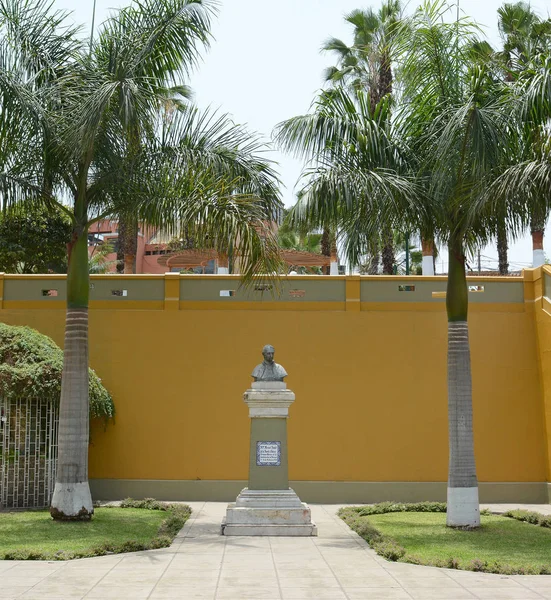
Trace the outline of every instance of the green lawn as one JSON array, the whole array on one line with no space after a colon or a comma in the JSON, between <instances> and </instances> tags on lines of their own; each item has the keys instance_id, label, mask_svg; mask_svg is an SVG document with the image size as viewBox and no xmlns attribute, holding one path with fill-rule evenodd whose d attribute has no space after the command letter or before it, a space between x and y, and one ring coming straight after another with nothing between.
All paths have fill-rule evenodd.
<instances>
[{"instance_id":1,"label":"green lawn","mask_svg":"<svg viewBox=\"0 0 551 600\"><path fill-rule=\"evenodd\" d=\"M403 560L408 560L408 554L420 558L423 564L433 564L446 561L451 557L458 559L460 568L467 568L470 561L477 560L508 565L517 569L524 569L538 571L543 564L551 567L551 529L537 526L504 517L492 515L481 515L481 528L476 530L466 531L446 527L446 513L437 513L397 512L363 517L385 536L393 539L405 549L407 553Z\"/></svg>"},{"instance_id":2,"label":"green lawn","mask_svg":"<svg viewBox=\"0 0 551 600\"><path fill-rule=\"evenodd\" d=\"M5 558L7 553L18 551L46 554L54 557L60 550L73 555L86 555L101 546L122 546L127 543L126 549L135 549L127 542L136 542L141 545L149 544L156 536L162 522L169 516L166 511L125 508L96 508L92 521L65 522L52 520L48 511L39 511L0 513L0 558ZM108 551L122 551L118 547Z\"/></svg>"}]
</instances>

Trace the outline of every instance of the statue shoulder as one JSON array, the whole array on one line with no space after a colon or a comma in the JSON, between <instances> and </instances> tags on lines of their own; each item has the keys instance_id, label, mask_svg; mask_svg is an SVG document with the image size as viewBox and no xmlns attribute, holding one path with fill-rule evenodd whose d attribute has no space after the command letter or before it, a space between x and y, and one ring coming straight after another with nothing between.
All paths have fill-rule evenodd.
<instances>
[{"instance_id":1,"label":"statue shoulder","mask_svg":"<svg viewBox=\"0 0 551 600\"><path fill-rule=\"evenodd\" d=\"M275 366L277 370L278 374L279 374L284 377L288 375L286 371L283 366L277 363L275 363Z\"/></svg>"}]
</instances>

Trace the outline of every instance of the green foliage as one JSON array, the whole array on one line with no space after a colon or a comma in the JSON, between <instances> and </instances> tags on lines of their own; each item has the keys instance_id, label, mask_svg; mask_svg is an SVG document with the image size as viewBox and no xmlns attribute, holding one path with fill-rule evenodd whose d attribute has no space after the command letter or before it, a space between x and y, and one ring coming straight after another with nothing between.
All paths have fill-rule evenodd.
<instances>
[{"instance_id":1,"label":"green foliage","mask_svg":"<svg viewBox=\"0 0 551 600\"><path fill-rule=\"evenodd\" d=\"M519 521L525 522L547 528L551 528L551 516L546 516L536 512L521 510L511 510L504 513L504 516L515 519Z\"/></svg>"},{"instance_id":2,"label":"green foliage","mask_svg":"<svg viewBox=\"0 0 551 600\"><path fill-rule=\"evenodd\" d=\"M113 247L108 241L98 245L94 248L93 252L89 257L89 274L103 274L111 272L111 267L115 265L117 261L109 260L107 258L109 254L113 253Z\"/></svg>"},{"instance_id":3,"label":"green foliage","mask_svg":"<svg viewBox=\"0 0 551 600\"><path fill-rule=\"evenodd\" d=\"M63 352L52 339L28 327L13 326L0 323L0 394L5 398L27 397L36 398L38 402L45 400L59 402L61 391L61 379L63 364ZM113 417L115 412L113 400L93 370L89 368L90 414L92 418L102 417L107 418Z\"/></svg>"},{"instance_id":4,"label":"green foliage","mask_svg":"<svg viewBox=\"0 0 551 600\"><path fill-rule=\"evenodd\" d=\"M400 546L392 539L384 535L378 530L366 519L361 517L360 513L361 511L359 507L340 508L339 515L347 524L352 529L359 535L380 555L392 561L397 561L405 555L405 549ZM363 507L367 509L372 507Z\"/></svg>"},{"instance_id":5,"label":"green foliage","mask_svg":"<svg viewBox=\"0 0 551 600\"><path fill-rule=\"evenodd\" d=\"M120 508L134 508L152 510L159 510L163 511L175 509L187 510L191 510L188 505L169 504L157 500L153 498L146 498L142 500L135 500L131 498L127 498L120 502Z\"/></svg>"},{"instance_id":6,"label":"green foliage","mask_svg":"<svg viewBox=\"0 0 551 600\"><path fill-rule=\"evenodd\" d=\"M446 505L442 503L425 502L421 503L400 503L386 502L381 504L342 508L338 515L379 554L389 560L454 569L505 574L550 574L551 570L550 534L542 529L519 526L514 520L538 525L543 528L551 528L551 518L534 512L517 510L508 512L501 516L490 514L487 510L481 511L482 525L479 529L469 530L446 527L445 520ZM399 516L395 513L408 513Z\"/></svg>"},{"instance_id":7,"label":"green foliage","mask_svg":"<svg viewBox=\"0 0 551 600\"><path fill-rule=\"evenodd\" d=\"M59 211L54 212L41 208L27 206L22 208L11 209L0 216L0 270L9 273L65 273L67 269L67 244L70 240L71 234L71 224L67 217Z\"/></svg>"},{"instance_id":8,"label":"green foliage","mask_svg":"<svg viewBox=\"0 0 551 600\"><path fill-rule=\"evenodd\" d=\"M406 550L395 541L388 539L383 540L383 541L373 544L373 547L377 553L385 558L390 561L398 561L406 554Z\"/></svg>"},{"instance_id":9,"label":"green foliage","mask_svg":"<svg viewBox=\"0 0 551 600\"><path fill-rule=\"evenodd\" d=\"M53 521L45 511L31 511L23 513L5 513L0 515L0 560L68 560L117 553L134 552L169 547L191 514L191 508L186 505L168 504L149 499L138 501L127 499L119 507L112 506L96 509L94 519L90 521L70 524Z\"/></svg>"},{"instance_id":10,"label":"green foliage","mask_svg":"<svg viewBox=\"0 0 551 600\"><path fill-rule=\"evenodd\" d=\"M446 512L446 503L438 502L403 503L402 503L384 502L382 503L353 508L358 512L359 516L366 516L376 514L382 514L394 512Z\"/></svg>"},{"instance_id":11,"label":"green foliage","mask_svg":"<svg viewBox=\"0 0 551 600\"><path fill-rule=\"evenodd\" d=\"M169 514L160 527L157 538L170 539L168 546L173 539L182 528L189 517L191 513L191 509L188 505L167 503L161 502L151 498L146 498L142 500L135 500L131 498L127 498L120 503L120 508L131 508L147 510L162 511L167 511Z\"/></svg>"}]
</instances>

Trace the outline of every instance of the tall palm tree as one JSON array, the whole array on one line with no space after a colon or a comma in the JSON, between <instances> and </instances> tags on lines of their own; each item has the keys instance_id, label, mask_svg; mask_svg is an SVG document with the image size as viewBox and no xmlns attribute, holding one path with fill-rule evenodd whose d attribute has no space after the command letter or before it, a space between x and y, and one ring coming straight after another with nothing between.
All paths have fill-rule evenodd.
<instances>
[{"instance_id":1,"label":"tall palm tree","mask_svg":"<svg viewBox=\"0 0 551 600\"><path fill-rule=\"evenodd\" d=\"M236 238L247 277L257 272L275 272L279 266L271 233L262 231L268 207L277 204L276 182L269 163L254 154L261 148L254 139L248 156L232 145L225 152L246 163L252 155L257 160L251 171L262 167L270 197L261 199L248 193L246 180L240 183L241 194L236 193L235 169L209 169L203 162L203 148L163 144L155 125L160 99L197 62L199 48L208 42L213 6L210 0L143 0L119 11L101 26L98 40L91 50L79 41L76 32L63 29L64 19L51 15L51 6L41 0L0 0L0 24L7 33L2 39L2 55L18 65L16 69L0 68L0 91L3 107L15 106L13 113L19 115L33 135L26 152L14 150L14 161L24 173L14 180L17 189L8 197L18 199L17 193L31 197L46 194L47 202L56 203L56 196L65 199L69 206L59 203L72 221L67 282L67 312L59 435L59 450L57 478L51 506L52 517L62 519L88 519L94 513L88 483L88 308L89 290L87 232L92 223L129 209L141 219L170 228L183 223L193 229L196 239L213 241L222 251ZM53 70L48 62L57 47L66 42L68 50ZM41 28L28 28L28 21L50 24L47 48ZM35 56L46 56L42 65Z\"/></svg>"},{"instance_id":2,"label":"tall palm tree","mask_svg":"<svg viewBox=\"0 0 551 600\"><path fill-rule=\"evenodd\" d=\"M284 148L300 152L315 162L307 173L307 192L293 210L296 220L320 224L333 221L346 233L348 255L355 258L368 250L368 234L379 230L382 224L401 224L435 234L448 245L449 265L446 304L448 320L448 395L449 429L448 525L475 527L480 523L472 421L472 389L468 332L468 292L465 269L465 253L471 241L485 241L492 216L490 206L481 200L507 145L509 107L504 107L503 83L495 80L482 64L473 64L471 50L477 36L477 28L465 19L451 24L445 22L446 3L426 2L400 28L398 53L401 63L402 103L394 109L395 118L391 121L384 116L385 102L381 100L374 114L360 94L356 103L342 92L324 96L316 103L314 114L291 119L278 127L277 135Z\"/></svg>"},{"instance_id":3,"label":"tall palm tree","mask_svg":"<svg viewBox=\"0 0 551 600\"><path fill-rule=\"evenodd\" d=\"M529 226L532 234L534 251L534 266L544 263L543 246L543 236L544 228L551 210L551 125L549 117L551 113L551 55L543 53L533 59L529 65L521 72L513 88L519 99L520 109L513 123L515 136L508 145L508 166L500 171L499 175L488 190L488 195L499 205L504 201L509 208L513 207L520 216L522 227Z\"/></svg>"},{"instance_id":4,"label":"tall palm tree","mask_svg":"<svg viewBox=\"0 0 551 600\"><path fill-rule=\"evenodd\" d=\"M336 54L338 65L326 69L324 79L334 85L347 87L353 91L361 90L370 94L372 110L385 95L392 93L393 77L392 68L393 50L396 27L402 11L400 0L385 0L377 13L371 8L363 10L355 10L345 16L345 21L353 26L353 45L348 47L341 39L330 38L323 43L322 50Z\"/></svg>"},{"instance_id":5,"label":"tall palm tree","mask_svg":"<svg viewBox=\"0 0 551 600\"><path fill-rule=\"evenodd\" d=\"M353 26L353 46L348 46L338 38L329 38L324 44L322 49L337 55L338 65L327 69L324 76L326 80L335 86L345 86L355 92L362 90L369 95L371 112L374 112L381 99L392 94L393 88L393 76L392 65L397 27L401 14L401 4L399 0L385 0L377 13L372 8L351 11L344 19ZM385 227L381 238L383 274L393 274L395 255L392 230Z\"/></svg>"},{"instance_id":6,"label":"tall palm tree","mask_svg":"<svg viewBox=\"0 0 551 600\"><path fill-rule=\"evenodd\" d=\"M483 242L487 240L494 215L489 206L480 200L502 162L510 133L509 118L512 104L505 85L488 66L472 60L472 48L478 37L477 27L465 19L449 24L442 21L448 6L443 2L425 2L416 12L404 29L402 54L404 58L402 77L405 97L411 100L401 115L405 137L409 132L417 139L421 166L431 173L430 190L431 201L427 207L430 220L437 225L439 236L447 243L449 261L446 303L448 322L448 370L449 458L447 523L451 526L477 527L480 523L472 423L472 387L468 333L468 290L465 271L465 251L473 241ZM426 129L419 137L419 127Z\"/></svg>"},{"instance_id":7,"label":"tall palm tree","mask_svg":"<svg viewBox=\"0 0 551 600\"><path fill-rule=\"evenodd\" d=\"M541 19L527 2L520 1L513 3L506 3L498 9L498 26L503 42L503 50L500 56L506 75L506 81L514 82L525 78L530 69L530 65L542 54L549 54L551 47L551 19ZM533 208L530 220L530 231L532 236L533 252L533 266L539 266L545 262L543 246L544 229L549 216L549 211L541 211L541 203L537 203ZM518 155L518 148L524 148L529 154L534 148L534 142L520 145L513 154L509 154L510 159L508 167L531 157ZM502 227L498 231L498 252L500 259L500 273L503 260L503 248L507 246ZM533 123L531 127L523 128L524 133L534 141L534 128L538 130L538 123Z\"/></svg>"},{"instance_id":8,"label":"tall palm tree","mask_svg":"<svg viewBox=\"0 0 551 600\"><path fill-rule=\"evenodd\" d=\"M292 224L313 228L327 227L342 234L343 249L350 264L359 264L361 257L372 252L373 240L379 239L381 229L412 222L417 218L417 206L414 201L417 190L406 171L408 150L389 117L390 97L385 97L376 106L373 113L369 95L361 90L352 93L341 87L321 92L314 104L312 113L292 118L278 125L275 132L276 141L283 149L309 161L302 177L304 187L289 217Z\"/></svg>"}]
</instances>

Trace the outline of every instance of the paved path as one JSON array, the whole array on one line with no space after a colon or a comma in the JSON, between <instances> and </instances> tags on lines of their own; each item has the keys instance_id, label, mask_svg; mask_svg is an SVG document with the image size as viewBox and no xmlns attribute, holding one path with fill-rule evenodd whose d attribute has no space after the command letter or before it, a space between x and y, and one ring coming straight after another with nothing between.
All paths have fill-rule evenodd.
<instances>
[{"instance_id":1,"label":"paved path","mask_svg":"<svg viewBox=\"0 0 551 600\"><path fill-rule=\"evenodd\" d=\"M240 600L303 599L328 600L355 599L390 600L394 599L443 600L512 600L551 599L551 576L500 576L387 562L378 556L335 515L337 507L314 505L311 510L319 529L319 538L279 538L223 537L219 535L219 527L226 505L221 503L191 503L194 510L191 518L170 548L138 553L62 562L0 561L0 598L38 600L67 599L211 599ZM537 506L538 510L550 513L550 507Z\"/></svg>"}]
</instances>

